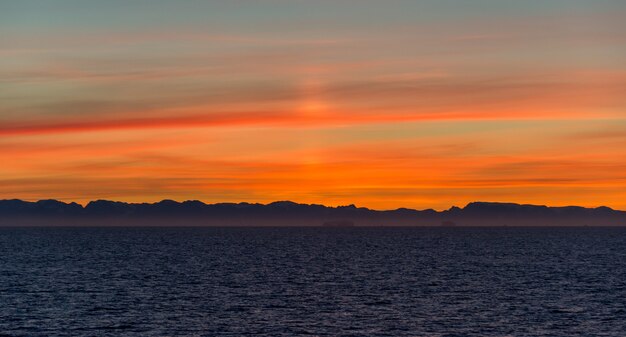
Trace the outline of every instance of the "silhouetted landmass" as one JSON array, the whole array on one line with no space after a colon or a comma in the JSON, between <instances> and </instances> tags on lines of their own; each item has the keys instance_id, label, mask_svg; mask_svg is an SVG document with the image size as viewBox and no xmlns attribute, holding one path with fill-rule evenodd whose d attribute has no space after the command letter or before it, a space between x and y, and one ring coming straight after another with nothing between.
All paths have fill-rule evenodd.
<instances>
[{"instance_id":1,"label":"silhouetted landmass","mask_svg":"<svg viewBox=\"0 0 626 337\"><path fill-rule=\"evenodd\" d=\"M324 222L323 226L326 227L354 227L355 225L356 224L352 221L348 220L332 220Z\"/></svg>"},{"instance_id":2,"label":"silhouetted landmass","mask_svg":"<svg viewBox=\"0 0 626 337\"><path fill-rule=\"evenodd\" d=\"M552 207L509 203L473 202L463 208L455 207L442 211L428 210L417 210L402 208L394 210L379 211L352 205L333 207L314 204L300 204L288 201L279 201L268 204L248 203L226 203L208 204L198 201L179 202L167 200L155 203L130 203L101 200L93 201L84 206L76 203L66 203L55 200L44 200L33 202L18 200L0 200L0 226L319 226L343 221L358 226L438 226L451 227L476 226L626 226L626 212L611 209L607 207L587 208L574 206L564 207Z\"/></svg>"},{"instance_id":3,"label":"silhouetted landmass","mask_svg":"<svg viewBox=\"0 0 626 337\"><path fill-rule=\"evenodd\" d=\"M446 220L447 221L442 221L441 226L444 227L456 227L456 223L452 221Z\"/></svg>"}]
</instances>

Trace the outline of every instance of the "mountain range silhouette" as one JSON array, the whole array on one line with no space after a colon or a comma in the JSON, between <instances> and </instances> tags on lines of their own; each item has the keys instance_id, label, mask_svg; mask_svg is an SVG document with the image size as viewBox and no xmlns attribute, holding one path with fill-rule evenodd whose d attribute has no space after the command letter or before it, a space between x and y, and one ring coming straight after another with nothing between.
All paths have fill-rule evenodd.
<instances>
[{"instance_id":1,"label":"mountain range silhouette","mask_svg":"<svg viewBox=\"0 0 626 337\"><path fill-rule=\"evenodd\" d=\"M267 204L251 203L224 203L208 204L195 200L181 202L166 200L154 203L131 203L103 200L92 201L84 206L74 202L68 203L55 200L42 200L33 202L15 199L11 200L0 200L0 226L319 226L329 222L351 222L359 226L560 226L626 226L626 212L612 209L607 207L587 208L575 206L554 207L509 203L487 202L472 202L462 208L452 206L449 210L437 211L432 209L420 210L401 208L394 210L374 210L353 205L333 207L315 204L301 204L289 201L278 201Z\"/></svg>"}]
</instances>

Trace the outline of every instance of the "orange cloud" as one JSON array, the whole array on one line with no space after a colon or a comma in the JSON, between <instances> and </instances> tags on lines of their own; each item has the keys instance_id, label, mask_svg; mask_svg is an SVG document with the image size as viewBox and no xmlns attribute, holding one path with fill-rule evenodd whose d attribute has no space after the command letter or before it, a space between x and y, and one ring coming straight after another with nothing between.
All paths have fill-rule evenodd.
<instances>
[{"instance_id":1,"label":"orange cloud","mask_svg":"<svg viewBox=\"0 0 626 337\"><path fill-rule=\"evenodd\" d=\"M218 201L271 201L282 199L335 205L353 203L379 208L410 207L444 207L476 200L490 200L553 204L607 205L626 209L625 90L623 9L605 4L589 8L573 3L571 12L525 4L520 7L496 6L487 10L459 4L467 13L436 6L438 15L421 16L409 2L382 8L364 5L362 13L381 15L380 25L353 11L352 5L340 6L331 17L307 10L306 20L267 20L266 13L240 15L239 4L227 11L197 11L221 15L208 23L204 14L194 22L183 8L156 25L144 15L161 14L127 6L122 16L116 6L106 7L100 24L78 26L75 20L60 21L66 15L74 17L77 7L52 6L48 14L16 2L7 8L42 19L27 29L18 21L8 19L0 48L0 151L5 155L0 166L0 197L33 199L48 198L83 201L102 198L149 202L164 198Z\"/></svg>"},{"instance_id":2,"label":"orange cloud","mask_svg":"<svg viewBox=\"0 0 626 337\"><path fill-rule=\"evenodd\" d=\"M499 132L480 132L442 137L436 134L408 136L395 140L374 140L348 137L338 130L334 136L320 134L329 130L313 130L301 137L322 137L311 143L304 142L279 149L273 144L293 141L291 134L281 134L282 127L272 127L256 133L249 139L244 138L252 131L244 129L221 130L208 136L201 129L194 132L178 131L183 137L177 141L177 134L164 134L162 130L142 131L143 137L132 131L101 131L103 139L97 141L87 134L77 135L23 137L21 143L3 141L0 147L13 149L3 168L0 183L3 195L31 199L47 197L84 201L95 198L107 198L134 201L153 201L165 198L182 199L199 199L210 202L231 201L267 202L284 199L313 203L340 204L353 203L376 208L392 208L400 206L445 208L453 204L461 205L474 200L497 200L555 204L581 204L592 206L603 204L619 208L623 206L626 167L620 159L624 152L616 148L591 154L577 152L577 141L558 134L536 139L537 145L520 148L514 143L507 143ZM524 137L531 140L531 130L501 130L511 138ZM572 150L564 150L563 143L568 143ZM577 127L584 129L585 122L580 122ZM339 143L336 137L347 137ZM431 123L431 127L438 127L439 123ZM88 142L81 145L80 138Z\"/></svg>"}]
</instances>

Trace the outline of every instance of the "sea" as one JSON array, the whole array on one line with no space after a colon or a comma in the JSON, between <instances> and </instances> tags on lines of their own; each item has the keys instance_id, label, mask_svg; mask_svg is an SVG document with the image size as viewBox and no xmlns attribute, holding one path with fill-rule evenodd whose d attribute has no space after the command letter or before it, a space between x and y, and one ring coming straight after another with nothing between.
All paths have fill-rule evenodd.
<instances>
[{"instance_id":1,"label":"sea","mask_svg":"<svg viewBox=\"0 0 626 337\"><path fill-rule=\"evenodd\" d=\"M69 228L0 228L0 336L626 336L626 228L567 227L563 228L463 228L363 228L187 228L183 227L127 228Z\"/></svg>"}]
</instances>

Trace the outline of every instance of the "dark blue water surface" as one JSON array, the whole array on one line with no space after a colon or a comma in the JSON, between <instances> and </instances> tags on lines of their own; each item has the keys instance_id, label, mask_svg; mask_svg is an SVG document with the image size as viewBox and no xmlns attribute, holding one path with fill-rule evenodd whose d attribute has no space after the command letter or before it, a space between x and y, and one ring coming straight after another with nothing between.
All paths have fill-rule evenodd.
<instances>
[{"instance_id":1,"label":"dark blue water surface","mask_svg":"<svg viewBox=\"0 0 626 337\"><path fill-rule=\"evenodd\" d=\"M626 229L594 228L22 228L0 229L0 335L17 336L295 336L299 335L354 336L626 336Z\"/></svg>"}]
</instances>

